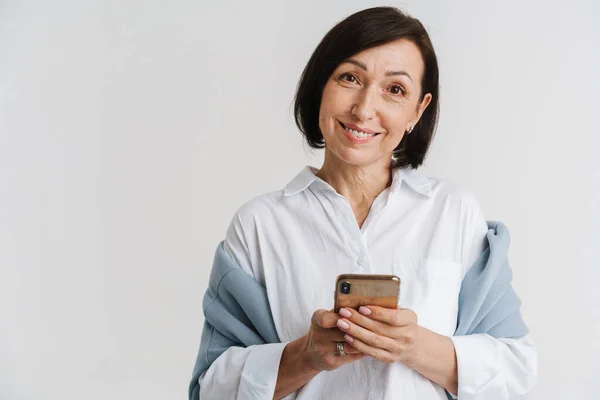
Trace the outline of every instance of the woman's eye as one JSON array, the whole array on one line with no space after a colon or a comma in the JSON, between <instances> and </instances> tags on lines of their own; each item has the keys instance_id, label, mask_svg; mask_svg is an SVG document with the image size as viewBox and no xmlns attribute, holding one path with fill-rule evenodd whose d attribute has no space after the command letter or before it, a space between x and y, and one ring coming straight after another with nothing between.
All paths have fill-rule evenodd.
<instances>
[{"instance_id":1,"label":"woman's eye","mask_svg":"<svg viewBox=\"0 0 600 400\"><path fill-rule=\"evenodd\" d=\"M347 82L351 83L355 83L356 81L356 77L352 75L347 73L343 73L339 78Z\"/></svg>"},{"instance_id":2,"label":"woman's eye","mask_svg":"<svg viewBox=\"0 0 600 400\"><path fill-rule=\"evenodd\" d=\"M391 87L390 90L392 94L404 94L404 90L401 86L395 85Z\"/></svg>"}]
</instances>

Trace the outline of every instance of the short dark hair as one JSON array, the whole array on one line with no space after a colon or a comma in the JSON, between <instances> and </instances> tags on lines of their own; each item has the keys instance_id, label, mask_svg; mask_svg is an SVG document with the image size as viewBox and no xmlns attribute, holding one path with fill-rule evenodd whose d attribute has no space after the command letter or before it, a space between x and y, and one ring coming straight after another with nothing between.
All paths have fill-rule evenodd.
<instances>
[{"instance_id":1,"label":"short dark hair","mask_svg":"<svg viewBox=\"0 0 600 400\"><path fill-rule=\"evenodd\" d=\"M329 78L342 61L362 51L400 39L407 39L414 43L420 50L425 67L422 79L420 102L426 93L431 93L432 97L429 105L423 113L421 118L409 135L405 135L393 153L392 168L409 167L415 169L422 165L436 129L439 111L439 74L437 58L428 34L420 21L393 7L376 7L363 10L351 15L332 28L323 38L313 53L302 73L297 89L294 101L294 113L296 124L310 147L318 149L325 147L324 139L319 127L319 113L323 90Z\"/></svg>"}]
</instances>

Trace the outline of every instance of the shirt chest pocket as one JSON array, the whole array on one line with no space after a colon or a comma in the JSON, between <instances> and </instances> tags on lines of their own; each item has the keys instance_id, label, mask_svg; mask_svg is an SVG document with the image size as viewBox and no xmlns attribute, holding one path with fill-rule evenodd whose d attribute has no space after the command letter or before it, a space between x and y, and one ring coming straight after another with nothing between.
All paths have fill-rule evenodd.
<instances>
[{"instance_id":1,"label":"shirt chest pocket","mask_svg":"<svg viewBox=\"0 0 600 400\"><path fill-rule=\"evenodd\" d=\"M449 336L453 335L456 328L458 311L458 298L462 281L462 267L460 263L434 259L418 259L420 260L398 261L393 263L393 273L401 278L401 290L399 302L400 307L412 309L417 315L419 324L424 327L440 334Z\"/></svg>"}]
</instances>

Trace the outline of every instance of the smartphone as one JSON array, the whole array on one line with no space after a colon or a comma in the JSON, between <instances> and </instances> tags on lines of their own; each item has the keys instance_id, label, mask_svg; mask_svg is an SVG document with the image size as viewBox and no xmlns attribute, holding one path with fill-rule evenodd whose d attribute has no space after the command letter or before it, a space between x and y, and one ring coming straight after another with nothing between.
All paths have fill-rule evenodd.
<instances>
[{"instance_id":1,"label":"smartphone","mask_svg":"<svg viewBox=\"0 0 600 400\"><path fill-rule=\"evenodd\" d=\"M373 305L388 308L396 309L398 305L401 281L399 277L392 275L362 274L342 274L336 278L335 301L334 311L337 313L342 307L347 308L357 309L361 306Z\"/></svg>"}]
</instances>

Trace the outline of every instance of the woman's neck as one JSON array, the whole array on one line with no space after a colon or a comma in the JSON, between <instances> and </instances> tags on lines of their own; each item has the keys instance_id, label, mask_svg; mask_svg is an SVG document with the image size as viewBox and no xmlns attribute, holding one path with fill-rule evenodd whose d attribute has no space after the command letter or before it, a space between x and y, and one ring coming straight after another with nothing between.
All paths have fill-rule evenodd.
<instances>
[{"instance_id":1,"label":"woman's neck","mask_svg":"<svg viewBox=\"0 0 600 400\"><path fill-rule=\"evenodd\" d=\"M360 227L366 218L373 202L381 192L391 185L391 174L390 163L374 163L363 166L357 166L348 164L335 157L327 157L327 153L322 168L315 174L325 181L331 186L341 195L349 200Z\"/></svg>"}]
</instances>

